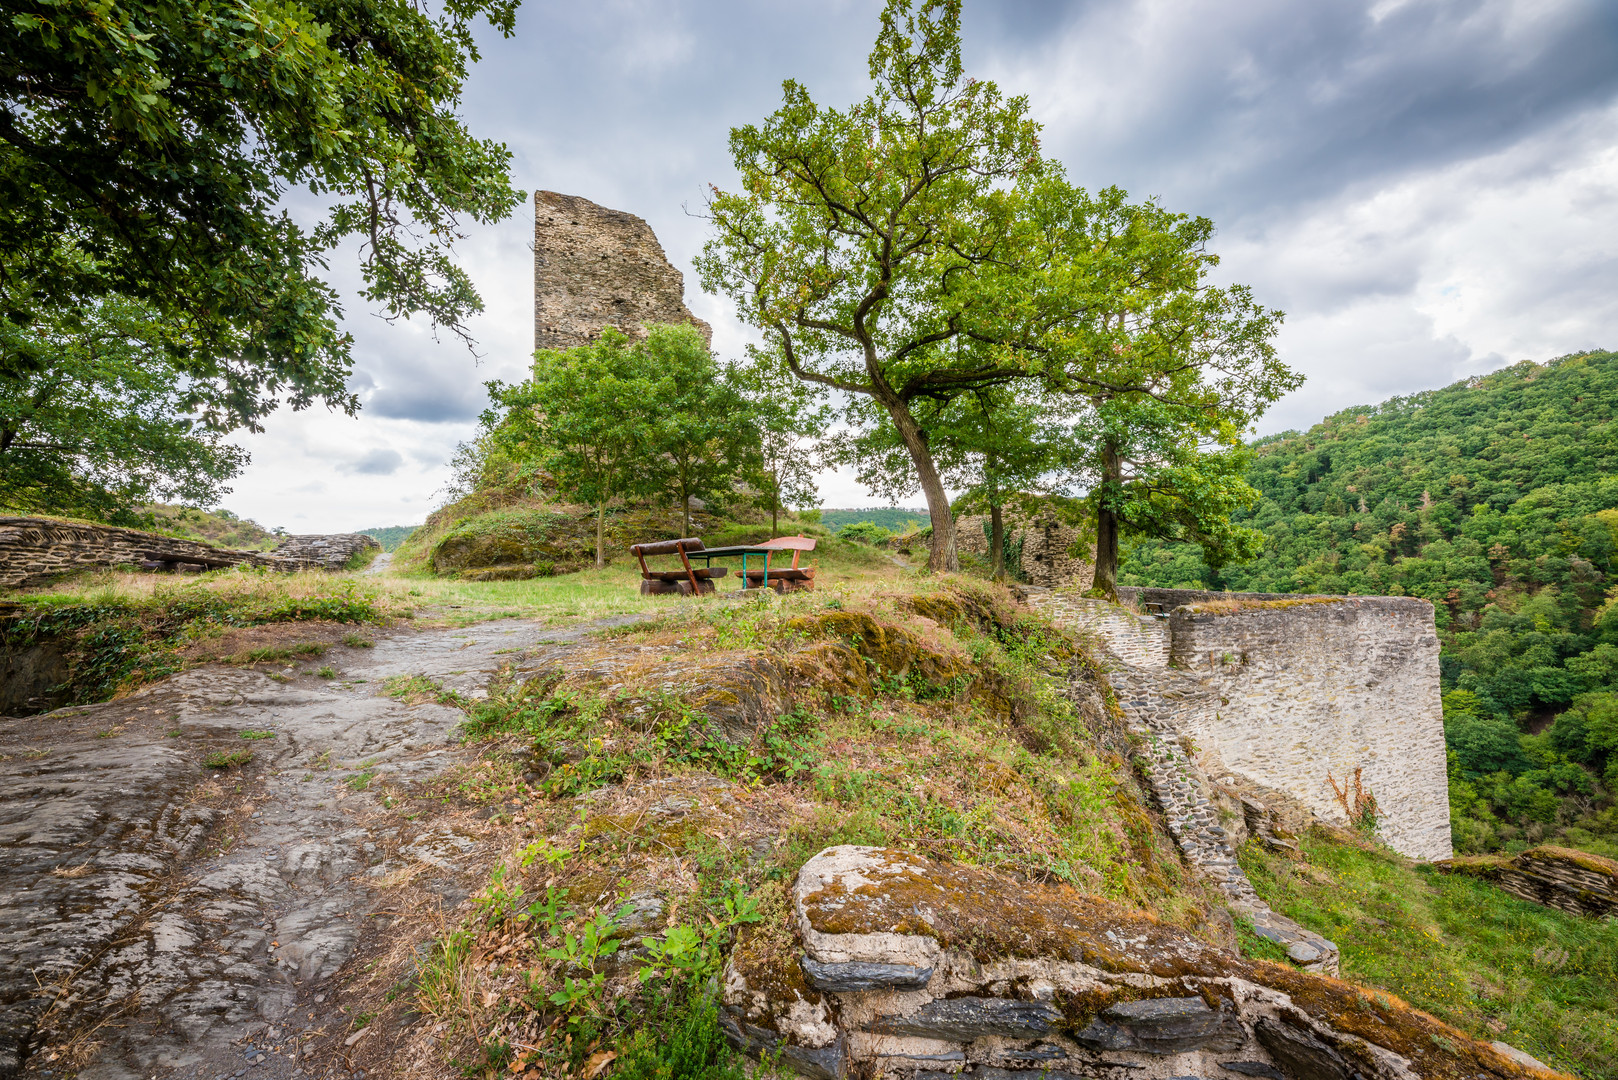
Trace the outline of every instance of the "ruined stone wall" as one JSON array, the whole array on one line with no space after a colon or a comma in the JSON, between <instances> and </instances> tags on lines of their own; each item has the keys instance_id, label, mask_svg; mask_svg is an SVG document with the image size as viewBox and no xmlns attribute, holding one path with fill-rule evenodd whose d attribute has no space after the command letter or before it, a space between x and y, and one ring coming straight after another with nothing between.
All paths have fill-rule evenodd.
<instances>
[{"instance_id":1,"label":"ruined stone wall","mask_svg":"<svg viewBox=\"0 0 1618 1080\"><path fill-rule=\"evenodd\" d=\"M1224 594L1214 601L1201 600L1174 608L1169 615L1172 666L1217 688L1223 702L1216 714L1189 717L1183 733L1216 751L1231 771L1292 796L1328 822L1347 822L1328 776L1341 787L1361 768L1362 780L1380 807L1379 834L1396 851L1417 858L1442 859L1452 855L1438 667L1439 647L1430 603L1409 597L1288 597L1270 600L1243 599L1240 594Z\"/></svg>"},{"instance_id":2,"label":"ruined stone wall","mask_svg":"<svg viewBox=\"0 0 1618 1080\"><path fill-rule=\"evenodd\" d=\"M331 534L327 535L291 535L280 542L272 553L272 558L282 562L294 561L306 568L333 571L341 570L353 556L373 550L381 551L381 544L366 534Z\"/></svg>"},{"instance_id":3,"label":"ruined stone wall","mask_svg":"<svg viewBox=\"0 0 1618 1080\"><path fill-rule=\"evenodd\" d=\"M654 323L689 323L696 326L709 341L712 328L691 314L683 302L683 275L669 263L655 235L644 220L626 212L605 208L583 198L539 190L535 195L534 343L536 349L564 349L586 344L599 336L604 326L613 326L632 336L643 334L642 326Z\"/></svg>"},{"instance_id":4,"label":"ruined stone wall","mask_svg":"<svg viewBox=\"0 0 1618 1080\"><path fill-rule=\"evenodd\" d=\"M381 547L373 538L360 534L289 536L271 553L222 548L195 541L119 527L28 517L0 517L0 589L25 588L48 583L66 574L94 567L124 566L148 570L206 570L245 564L286 571L309 569L339 570L355 552Z\"/></svg>"},{"instance_id":5,"label":"ruined stone wall","mask_svg":"<svg viewBox=\"0 0 1618 1080\"><path fill-rule=\"evenodd\" d=\"M27 517L0 517L0 588L21 588L46 583L64 574L91 567L126 566L151 569L182 566L213 568L241 564L271 566L274 561L263 553L228 550L193 541L123 528Z\"/></svg>"},{"instance_id":6,"label":"ruined stone wall","mask_svg":"<svg viewBox=\"0 0 1618 1080\"><path fill-rule=\"evenodd\" d=\"M1088 589L1093 578L1093 560L1076 557L1069 550L1081 539L1078 531L1052 518L1017 519L1007 517L1004 526L1008 534L1023 541L1020 565L1022 580L1038 586L1056 588L1075 585L1081 590ZM988 515L969 515L958 518L956 524L957 550L987 560L991 559L990 542L984 527L989 521Z\"/></svg>"},{"instance_id":7,"label":"ruined stone wall","mask_svg":"<svg viewBox=\"0 0 1618 1080\"><path fill-rule=\"evenodd\" d=\"M1073 587L1051 591L1031 589L1028 601L1064 626L1096 638L1113 663L1116 686L1150 683L1154 671L1200 682L1220 703L1212 710L1166 699L1140 722L1178 731L1198 747L1198 764L1218 781L1239 780L1279 794L1325 820L1343 825L1347 818L1331 784L1351 785L1355 769L1380 808L1379 835L1394 849L1416 858L1443 859L1452 855L1438 665L1438 643L1431 604L1407 597L1319 597L1158 589L1119 589L1123 607L1084 597Z\"/></svg>"}]
</instances>

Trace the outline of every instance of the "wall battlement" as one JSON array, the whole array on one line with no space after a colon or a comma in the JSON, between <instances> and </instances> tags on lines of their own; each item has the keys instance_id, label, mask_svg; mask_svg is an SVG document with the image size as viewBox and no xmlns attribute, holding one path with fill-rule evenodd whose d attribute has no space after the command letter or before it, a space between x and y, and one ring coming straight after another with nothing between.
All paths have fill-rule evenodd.
<instances>
[{"instance_id":1,"label":"wall battlement","mask_svg":"<svg viewBox=\"0 0 1618 1080\"><path fill-rule=\"evenodd\" d=\"M1397 851L1416 858L1441 859L1452 856L1438 662L1439 647L1431 603L1411 597L1334 597L1121 588L1122 608L1064 591L1036 595L1032 601L1065 625L1094 634L1113 659L1139 673L1172 668L1178 676L1194 678L1218 695L1218 708L1185 709L1173 723L1198 749L1198 765L1217 781L1227 773L1289 796L1325 820L1343 825L1348 819L1332 785L1344 790L1357 772L1379 806L1378 835Z\"/></svg>"}]
</instances>

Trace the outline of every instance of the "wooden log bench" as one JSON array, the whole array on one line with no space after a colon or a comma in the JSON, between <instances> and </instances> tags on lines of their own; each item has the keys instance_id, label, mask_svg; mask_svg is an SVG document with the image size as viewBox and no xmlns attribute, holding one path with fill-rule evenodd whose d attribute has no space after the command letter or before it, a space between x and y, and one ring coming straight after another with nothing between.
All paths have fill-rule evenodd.
<instances>
[{"instance_id":1,"label":"wooden log bench","mask_svg":"<svg viewBox=\"0 0 1618 1080\"><path fill-rule=\"evenodd\" d=\"M750 569L746 571L746 587L753 588L767 586L779 593L794 591L810 591L814 589L816 567L799 567L799 560L802 552L815 550L816 539L802 536L790 536L764 541L757 546L772 552L789 550L793 553L791 567L771 568L769 564L770 554L766 554L766 567L756 572Z\"/></svg>"},{"instance_id":2,"label":"wooden log bench","mask_svg":"<svg viewBox=\"0 0 1618 1080\"><path fill-rule=\"evenodd\" d=\"M704 551L704 545L699 538L683 538L631 546L630 551L639 561L642 572L641 595L698 595L715 592L714 578L725 576L729 572L726 567L692 567L689 557L691 553ZM679 555L682 569L661 571L647 568L646 557L661 555Z\"/></svg>"}]
</instances>

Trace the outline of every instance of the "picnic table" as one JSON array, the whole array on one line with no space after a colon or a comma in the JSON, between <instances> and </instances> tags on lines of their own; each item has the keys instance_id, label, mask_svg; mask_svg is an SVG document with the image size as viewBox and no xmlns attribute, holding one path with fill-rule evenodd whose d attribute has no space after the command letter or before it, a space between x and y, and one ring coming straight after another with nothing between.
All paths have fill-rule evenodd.
<instances>
[{"instance_id":1,"label":"picnic table","mask_svg":"<svg viewBox=\"0 0 1618 1080\"><path fill-rule=\"evenodd\" d=\"M707 548L698 537L631 546L630 552L639 559L643 575L641 589L642 594L676 593L696 595L715 591L714 579L725 576L729 571L726 566L712 567L713 559L741 558L741 590L769 587L778 592L814 589L815 568L798 566L801 552L815 549L814 538L796 536L777 538L757 544ZM681 569L662 571L648 569L645 557L676 553L681 559ZM770 567L771 557L789 550L793 552L791 567ZM762 564L749 565L749 560L761 557Z\"/></svg>"}]
</instances>

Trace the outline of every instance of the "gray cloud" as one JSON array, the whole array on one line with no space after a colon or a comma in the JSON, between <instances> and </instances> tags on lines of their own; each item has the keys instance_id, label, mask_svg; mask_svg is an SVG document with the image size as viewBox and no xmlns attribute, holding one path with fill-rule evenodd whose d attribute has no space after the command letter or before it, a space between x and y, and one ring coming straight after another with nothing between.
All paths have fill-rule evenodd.
<instances>
[{"instance_id":1,"label":"gray cloud","mask_svg":"<svg viewBox=\"0 0 1618 1080\"><path fill-rule=\"evenodd\" d=\"M1118 184L1177 210L1214 217L1225 279L1252 283L1261 301L1289 312L1278 348L1311 381L1265 417L1265 430L1307 425L1330 411L1449 382L1497 364L1618 342L1618 171L1618 9L1610 0L1090 0L965 0L966 68L1028 98L1046 128L1044 146L1086 187ZM485 32L461 110L476 133L510 145L517 185L570 192L646 217L687 279L688 303L715 326L715 347L734 357L749 336L723 299L701 296L690 267L707 234L699 213L708 184L735 186L726 143L731 126L760 121L779 104L782 79L798 78L818 102L839 107L861 97L881 0L603 0L597 4L526 0L511 41ZM531 348L531 216L526 207L498 226L469 225L459 253L488 307L472 324L485 356L478 364L453 340L436 343L419 323L383 324L352 298L348 326L356 336L354 387L366 406L358 420L312 411L251 441L256 464L235 491L243 512L275 520L277 477L308 475L300 446L395 445L425 467L446 459L484 404L483 380L522 378ZM390 461L322 495L332 527L345 527L359 497L375 521L440 484ZM352 297L359 283L351 251L334 258L335 283ZM823 478L828 505L859 502L851 480Z\"/></svg>"},{"instance_id":2,"label":"gray cloud","mask_svg":"<svg viewBox=\"0 0 1618 1080\"><path fill-rule=\"evenodd\" d=\"M403 458L398 452L391 449L373 449L353 460L340 466L342 471L353 475L388 476L397 471L403 463Z\"/></svg>"}]
</instances>

